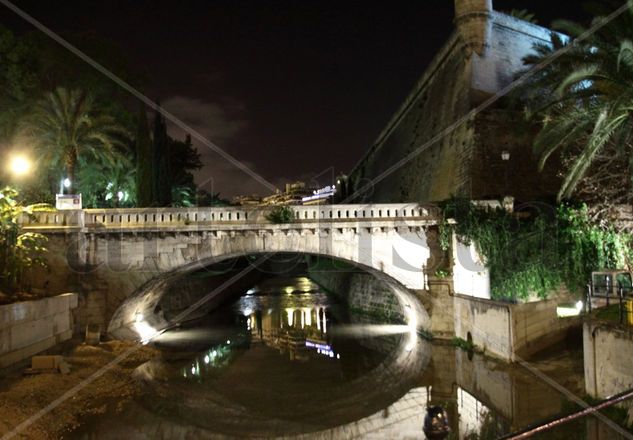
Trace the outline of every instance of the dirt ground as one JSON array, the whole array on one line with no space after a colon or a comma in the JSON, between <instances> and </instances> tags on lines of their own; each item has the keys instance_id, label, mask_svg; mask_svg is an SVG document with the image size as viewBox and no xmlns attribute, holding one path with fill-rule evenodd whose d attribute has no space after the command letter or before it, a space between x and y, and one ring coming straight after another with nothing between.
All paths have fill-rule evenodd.
<instances>
[{"instance_id":1,"label":"dirt ground","mask_svg":"<svg viewBox=\"0 0 633 440\"><path fill-rule=\"evenodd\" d=\"M121 406L126 402L140 395L142 389L132 377L132 373L135 368L158 355L158 351L152 348L129 342L114 341L102 343L98 346L88 346L75 341L70 341L57 349L70 367L70 373L65 375L53 373L24 376L23 371L30 365L19 366L0 373L0 438L11 432L18 426L28 420L76 386L83 383L107 364L111 366L79 391L70 393L68 399L21 430L12 438L29 439L60 439L79 424L82 417L91 414L99 414L105 412L109 405ZM123 354L127 355L122 359L118 358Z\"/></svg>"}]
</instances>

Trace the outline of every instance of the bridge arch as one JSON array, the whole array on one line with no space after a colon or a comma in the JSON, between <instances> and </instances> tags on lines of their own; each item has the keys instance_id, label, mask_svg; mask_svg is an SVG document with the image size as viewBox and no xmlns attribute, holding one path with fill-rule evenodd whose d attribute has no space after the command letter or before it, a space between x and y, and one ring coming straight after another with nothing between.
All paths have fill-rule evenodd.
<instances>
[{"instance_id":1,"label":"bridge arch","mask_svg":"<svg viewBox=\"0 0 633 440\"><path fill-rule=\"evenodd\" d=\"M108 334L119 339L127 339L144 340L156 335L156 333L172 327L196 315L193 308L193 313L167 318L161 306L163 300L186 276L217 263L250 255L257 256L259 262L272 254L260 251L247 253L237 252L210 257L189 263L165 273L159 274L122 301L114 313L108 325ZM278 250L286 254L294 254L307 255L341 261L351 265L360 270L382 287L381 294L390 298L376 298L377 301L383 301L387 304L395 304L395 312L412 331L428 330L430 326L429 315L415 293L394 278L382 271L355 261L320 253L316 253ZM204 291L200 293L200 306L203 311L206 304L216 301L223 293L222 287L229 288L228 284L210 292ZM239 272L229 283L237 281L242 274L256 267L252 267Z\"/></svg>"},{"instance_id":2,"label":"bridge arch","mask_svg":"<svg viewBox=\"0 0 633 440\"><path fill-rule=\"evenodd\" d=\"M41 213L21 219L24 229L46 234L49 238L49 270L37 276L38 283L50 290L66 291L70 279L79 281L83 313L78 319L78 326L96 322L106 328L122 304L148 286L161 283L171 275L205 265L212 261L241 255L282 252L321 255L350 262L386 276L407 292L426 290L425 270L429 265L431 252L427 243L427 229L437 224L438 215L433 209L411 203L393 204L292 206L296 219L286 224L273 224L268 219L269 207L171 208L57 211L53 214Z\"/></svg>"}]
</instances>

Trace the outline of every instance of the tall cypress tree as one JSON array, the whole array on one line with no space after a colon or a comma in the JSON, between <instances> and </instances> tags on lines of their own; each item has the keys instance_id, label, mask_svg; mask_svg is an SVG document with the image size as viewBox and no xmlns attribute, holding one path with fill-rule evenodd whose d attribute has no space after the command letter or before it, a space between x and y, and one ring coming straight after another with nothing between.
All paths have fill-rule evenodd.
<instances>
[{"instance_id":1,"label":"tall cypress tree","mask_svg":"<svg viewBox=\"0 0 633 440\"><path fill-rule=\"evenodd\" d=\"M153 161L153 146L149 134L149 129L145 105L141 103L138 116L137 127L136 141L135 145L136 149L136 177L137 203L139 207L147 207L154 205L153 190L153 173L152 169Z\"/></svg>"},{"instance_id":2,"label":"tall cypress tree","mask_svg":"<svg viewBox=\"0 0 633 440\"><path fill-rule=\"evenodd\" d=\"M157 109L154 120L153 154L154 194L155 206L167 206L171 204L172 179L170 161L170 142L166 132L166 124L161 114Z\"/></svg>"}]
</instances>

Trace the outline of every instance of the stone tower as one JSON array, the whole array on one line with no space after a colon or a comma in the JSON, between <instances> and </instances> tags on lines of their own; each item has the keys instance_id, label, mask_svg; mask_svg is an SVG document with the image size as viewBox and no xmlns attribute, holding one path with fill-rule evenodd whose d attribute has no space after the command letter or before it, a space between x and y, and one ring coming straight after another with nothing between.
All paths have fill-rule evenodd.
<instances>
[{"instance_id":1,"label":"stone tower","mask_svg":"<svg viewBox=\"0 0 633 440\"><path fill-rule=\"evenodd\" d=\"M492 0L455 0L455 23L465 48L467 55L471 55L474 52L481 56L483 55L488 41L489 33L490 16L493 10L492 4Z\"/></svg>"}]
</instances>

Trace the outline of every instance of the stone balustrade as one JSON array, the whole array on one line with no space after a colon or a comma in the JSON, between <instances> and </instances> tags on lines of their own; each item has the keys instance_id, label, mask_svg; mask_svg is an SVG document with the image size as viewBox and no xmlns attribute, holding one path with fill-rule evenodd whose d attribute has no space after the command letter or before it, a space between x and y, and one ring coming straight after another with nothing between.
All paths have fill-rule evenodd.
<instances>
[{"instance_id":1,"label":"stone balustrade","mask_svg":"<svg viewBox=\"0 0 633 440\"><path fill-rule=\"evenodd\" d=\"M87 232L114 229L118 230L130 228L137 229L147 227L171 229L186 226L202 227L201 226L271 224L267 217L273 207L241 207L147 208L96 209L38 212L30 216L22 216L21 223L25 229L44 229L51 232L57 230L79 229ZM355 204L337 205L291 206L295 216L295 223L338 221L375 221L384 220L388 221L403 220L433 220L437 218L432 209L413 203L407 204L373 204L359 205Z\"/></svg>"}]
</instances>

